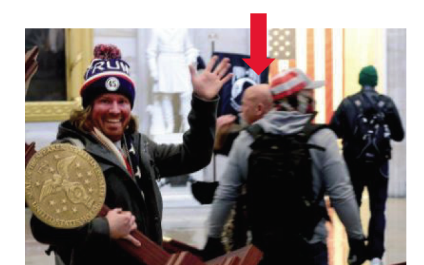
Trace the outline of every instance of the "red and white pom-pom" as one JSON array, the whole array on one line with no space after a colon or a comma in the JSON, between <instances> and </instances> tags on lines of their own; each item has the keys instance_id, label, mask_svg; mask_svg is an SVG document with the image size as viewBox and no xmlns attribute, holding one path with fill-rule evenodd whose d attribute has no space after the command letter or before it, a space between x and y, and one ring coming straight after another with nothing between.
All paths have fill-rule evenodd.
<instances>
[{"instance_id":1,"label":"red and white pom-pom","mask_svg":"<svg viewBox=\"0 0 424 265\"><path fill-rule=\"evenodd\" d=\"M105 60L112 59L121 59L121 52L119 48L114 45L98 44L94 49L94 58L97 59L101 59Z\"/></svg>"}]
</instances>

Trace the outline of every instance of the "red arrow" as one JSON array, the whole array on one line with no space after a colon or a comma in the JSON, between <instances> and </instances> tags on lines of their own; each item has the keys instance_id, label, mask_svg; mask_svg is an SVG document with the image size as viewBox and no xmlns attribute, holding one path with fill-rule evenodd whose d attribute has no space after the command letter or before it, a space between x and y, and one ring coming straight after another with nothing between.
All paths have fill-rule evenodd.
<instances>
[{"instance_id":1,"label":"red arrow","mask_svg":"<svg viewBox=\"0 0 424 265\"><path fill-rule=\"evenodd\" d=\"M267 23L266 18L267 14L265 13L255 14L251 13L251 33L250 37L251 47L251 59L242 59L259 75L271 64L274 59L267 59Z\"/></svg>"}]
</instances>

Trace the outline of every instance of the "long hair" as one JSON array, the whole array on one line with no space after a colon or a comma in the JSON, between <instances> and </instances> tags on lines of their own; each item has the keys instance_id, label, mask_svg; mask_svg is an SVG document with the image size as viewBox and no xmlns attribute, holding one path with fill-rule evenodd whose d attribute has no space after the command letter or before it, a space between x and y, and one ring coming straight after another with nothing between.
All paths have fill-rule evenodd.
<instances>
[{"instance_id":1,"label":"long hair","mask_svg":"<svg viewBox=\"0 0 424 265\"><path fill-rule=\"evenodd\" d=\"M92 105L90 105L85 108L81 110L74 110L71 114L71 116L69 120L71 124L79 130L85 133L90 133L93 129L93 123L91 119L92 111ZM133 115L131 114L130 120L128 125L126 129L125 127L125 132L127 132L131 134L137 132L138 132L138 123L137 118Z\"/></svg>"}]
</instances>

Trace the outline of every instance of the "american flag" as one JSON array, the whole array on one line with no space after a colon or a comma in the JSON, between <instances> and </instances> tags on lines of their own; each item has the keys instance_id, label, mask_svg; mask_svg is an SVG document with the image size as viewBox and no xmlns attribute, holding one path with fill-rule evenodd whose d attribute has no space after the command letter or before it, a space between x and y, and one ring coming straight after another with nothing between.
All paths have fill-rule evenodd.
<instances>
[{"instance_id":1,"label":"american flag","mask_svg":"<svg viewBox=\"0 0 424 265\"><path fill-rule=\"evenodd\" d=\"M313 80L326 80L325 87L314 90L314 97L316 101L316 108L318 114L315 120L318 123L329 123L334 111L343 98L343 56L342 52L343 38L343 30L333 29L273 29L269 30L268 39L268 49L269 57L277 59L270 65L270 77L285 69L295 67L299 68L309 75Z\"/></svg>"}]
</instances>

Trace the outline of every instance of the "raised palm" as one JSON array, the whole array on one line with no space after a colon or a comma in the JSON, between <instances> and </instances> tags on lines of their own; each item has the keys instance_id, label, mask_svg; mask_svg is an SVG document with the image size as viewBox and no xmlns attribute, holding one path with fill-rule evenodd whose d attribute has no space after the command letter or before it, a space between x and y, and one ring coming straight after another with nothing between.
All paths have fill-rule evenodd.
<instances>
[{"instance_id":1,"label":"raised palm","mask_svg":"<svg viewBox=\"0 0 424 265\"><path fill-rule=\"evenodd\" d=\"M190 70L194 92L197 96L203 99L208 100L213 99L219 92L223 85L230 80L233 75L231 74L226 74L231 65L228 58L224 58L219 64L212 72L212 70L218 58L217 56L214 56L209 62L205 70L201 74L197 75L195 70L193 66L190 66Z\"/></svg>"}]
</instances>

